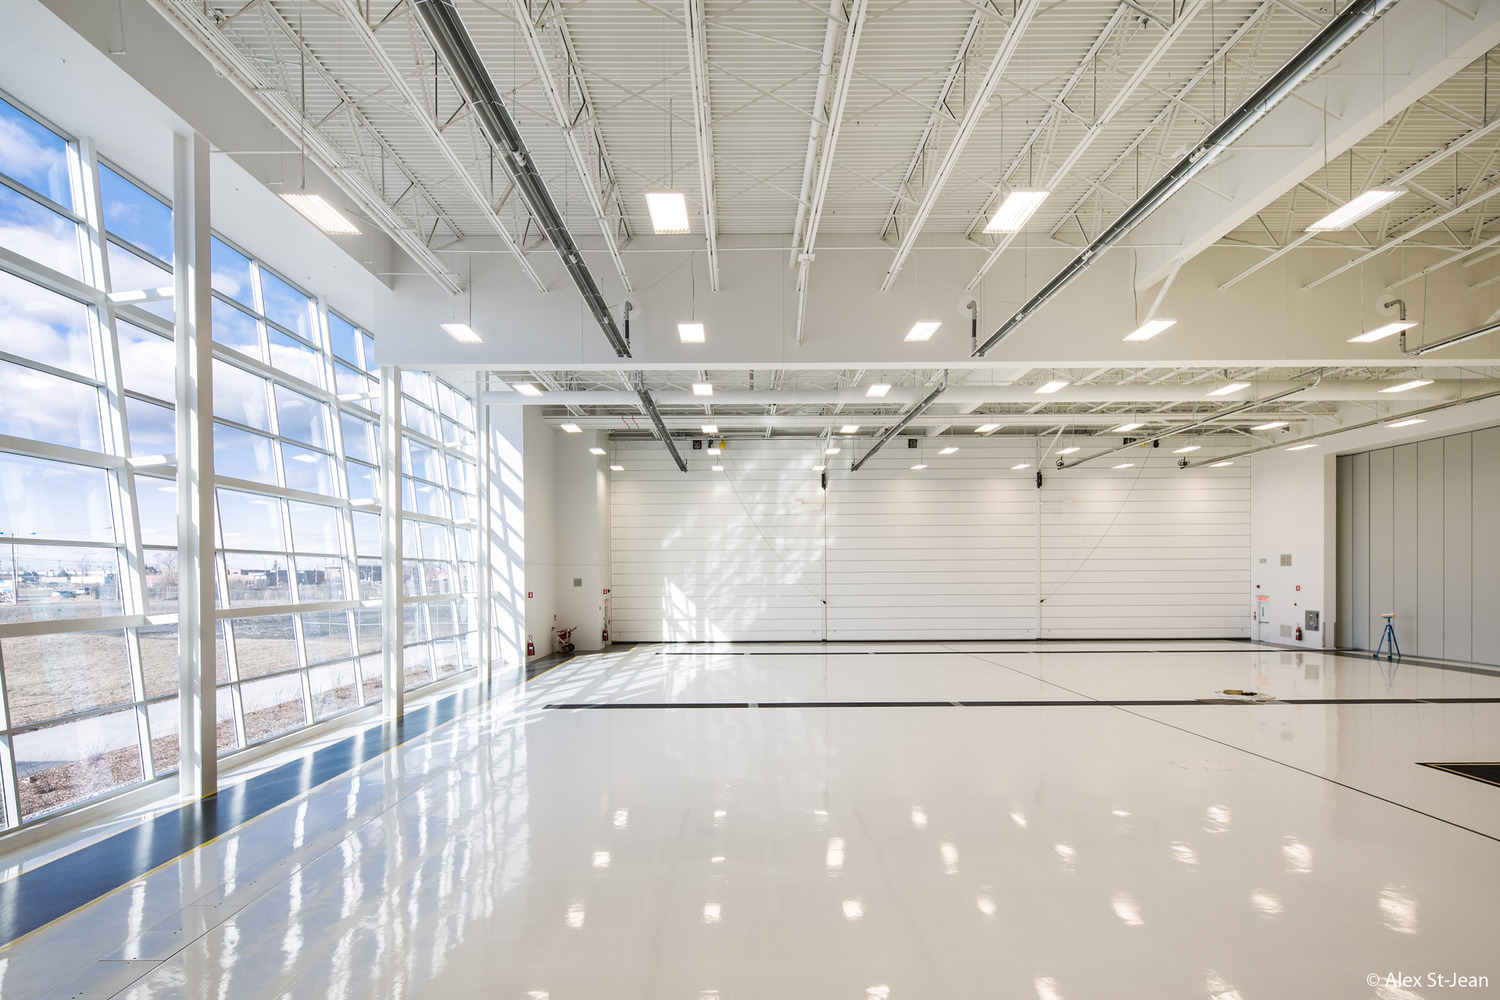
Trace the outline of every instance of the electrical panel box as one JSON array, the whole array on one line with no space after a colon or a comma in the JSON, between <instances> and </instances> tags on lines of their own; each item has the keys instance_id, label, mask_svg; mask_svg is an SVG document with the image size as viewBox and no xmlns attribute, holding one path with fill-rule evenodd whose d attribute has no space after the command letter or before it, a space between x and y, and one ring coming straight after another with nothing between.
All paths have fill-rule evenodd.
<instances>
[{"instance_id":1,"label":"electrical panel box","mask_svg":"<svg viewBox=\"0 0 1500 1000\"><path fill-rule=\"evenodd\" d=\"M1320 627L1320 612L1315 610L1307 610L1304 612L1305 618L1304 629L1309 632L1314 631L1318 631Z\"/></svg>"}]
</instances>

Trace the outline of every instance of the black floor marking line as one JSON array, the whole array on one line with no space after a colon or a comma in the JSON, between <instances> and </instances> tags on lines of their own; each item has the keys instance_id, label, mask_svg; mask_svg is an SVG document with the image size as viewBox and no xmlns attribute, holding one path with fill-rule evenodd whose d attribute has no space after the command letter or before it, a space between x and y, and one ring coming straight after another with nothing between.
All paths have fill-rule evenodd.
<instances>
[{"instance_id":1,"label":"black floor marking line","mask_svg":"<svg viewBox=\"0 0 1500 1000\"><path fill-rule=\"evenodd\" d=\"M1298 706L1470 704L1500 704L1500 697L1472 698L1371 698L1279 699L1268 701L1235 701L1195 699L1095 699L1082 696L1078 699L1052 700L832 701L686 702L583 702L549 703L542 707L547 710L621 710L722 709L913 708L1058 707L1203 707L1287 705Z\"/></svg>"},{"instance_id":2,"label":"black floor marking line","mask_svg":"<svg viewBox=\"0 0 1500 1000\"><path fill-rule=\"evenodd\" d=\"M490 701L509 689L490 683L471 686L407 713L392 726L382 723L220 791L216 796L185 805L0 882L0 948L177 858L329 780L339 776Z\"/></svg>"},{"instance_id":3,"label":"black floor marking line","mask_svg":"<svg viewBox=\"0 0 1500 1000\"><path fill-rule=\"evenodd\" d=\"M1495 786L1500 787L1500 762L1452 762L1448 763L1416 762L1420 765Z\"/></svg>"},{"instance_id":4,"label":"black floor marking line","mask_svg":"<svg viewBox=\"0 0 1500 1000\"><path fill-rule=\"evenodd\" d=\"M1406 804L1394 801L1378 794L1243 747L1140 713L1127 706L1118 706L1118 710L1146 722L1156 724L1255 758L1277 766L1284 767L1314 778L1434 820L1499 843L1500 837L1486 833ZM1046 680L1002 664L997 664L1020 675L1078 695L1083 694L1054 681ZM1405 703L1422 703L1415 700Z\"/></svg>"}]
</instances>

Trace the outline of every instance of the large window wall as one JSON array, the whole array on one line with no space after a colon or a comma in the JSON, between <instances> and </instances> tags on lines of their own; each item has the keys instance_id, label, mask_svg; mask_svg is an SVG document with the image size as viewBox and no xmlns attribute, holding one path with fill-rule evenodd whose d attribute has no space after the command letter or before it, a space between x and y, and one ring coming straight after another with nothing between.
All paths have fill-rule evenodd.
<instances>
[{"instance_id":1,"label":"large window wall","mask_svg":"<svg viewBox=\"0 0 1500 1000\"><path fill-rule=\"evenodd\" d=\"M0 788L0 824L7 828L176 769L178 759L177 510L171 205L80 143L0 100ZM215 559L219 753L227 753L380 699L382 678L379 385L371 335L224 238L212 243L213 434L217 512ZM473 399L435 377L403 374L404 612L406 687L417 687L477 663L476 472L475 413Z\"/></svg>"}]
</instances>

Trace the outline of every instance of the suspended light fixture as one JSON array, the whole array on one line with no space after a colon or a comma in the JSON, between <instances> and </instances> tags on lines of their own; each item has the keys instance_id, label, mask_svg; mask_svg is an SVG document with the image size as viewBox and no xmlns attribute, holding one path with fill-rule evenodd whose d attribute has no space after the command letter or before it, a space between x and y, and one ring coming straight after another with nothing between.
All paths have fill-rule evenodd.
<instances>
[{"instance_id":1,"label":"suspended light fixture","mask_svg":"<svg viewBox=\"0 0 1500 1000\"><path fill-rule=\"evenodd\" d=\"M1347 228L1366 216L1400 197L1406 191L1399 189L1373 189L1365 192L1307 227L1306 232L1318 232L1339 231Z\"/></svg>"},{"instance_id":2,"label":"suspended light fixture","mask_svg":"<svg viewBox=\"0 0 1500 1000\"><path fill-rule=\"evenodd\" d=\"M689 217L685 196L682 192L676 191L646 192L646 198L654 232L658 234L684 234L690 231Z\"/></svg>"},{"instance_id":3,"label":"suspended light fixture","mask_svg":"<svg viewBox=\"0 0 1500 1000\"><path fill-rule=\"evenodd\" d=\"M1389 323L1351 338L1346 342L1353 343L1367 343L1374 342L1415 327L1418 323L1402 321Z\"/></svg>"},{"instance_id":4,"label":"suspended light fixture","mask_svg":"<svg viewBox=\"0 0 1500 1000\"><path fill-rule=\"evenodd\" d=\"M331 205L321 195L314 193L296 192L280 194L282 199L316 227L326 234L333 235L358 235L362 232L356 225Z\"/></svg>"},{"instance_id":5,"label":"suspended light fixture","mask_svg":"<svg viewBox=\"0 0 1500 1000\"><path fill-rule=\"evenodd\" d=\"M929 340L941 326L941 321L917 321L903 339L908 342L924 342Z\"/></svg>"},{"instance_id":6,"label":"suspended light fixture","mask_svg":"<svg viewBox=\"0 0 1500 1000\"><path fill-rule=\"evenodd\" d=\"M458 322L447 322L441 324L442 329L453 337L457 342L470 344L483 342L481 337L466 323Z\"/></svg>"},{"instance_id":7,"label":"suspended light fixture","mask_svg":"<svg viewBox=\"0 0 1500 1000\"><path fill-rule=\"evenodd\" d=\"M1022 229L1051 192L1044 190L1013 190L1008 194L984 228L985 233L1006 234L1017 233Z\"/></svg>"},{"instance_id":8,"label":"suspended light fixture","mask_svg":"<svg viewBox=\"0 0 1500 1000\"><path fill-rule=\"evenodd\" d=\"M1149 340L1178 322L1174 319L1162 318L1150 319L1136 330L1124 338L1125 341L1142 341Z\"/></svg>"}]
</instances>

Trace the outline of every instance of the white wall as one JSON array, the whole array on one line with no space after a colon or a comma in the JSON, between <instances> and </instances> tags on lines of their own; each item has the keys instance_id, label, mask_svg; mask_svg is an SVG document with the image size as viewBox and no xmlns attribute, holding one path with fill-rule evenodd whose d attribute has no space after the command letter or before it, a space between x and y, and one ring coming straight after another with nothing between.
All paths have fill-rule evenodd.
<instances>
[{"instance_id":1,"label":"white wall","mask_svg":"<svg viewBox=\"0 0 1500 1000\"><path fill-rule=\"evenodd\" d=\"M526 629L526 552L525 519L526 497L523 457L524 438L523 415L521 408L492 407L485 416L490 430L488 502L489 508L489 547L491 595L490 648L492 675L514 685L524 680Z\"/></svg>"},{"instance_id":2,"label":"white wall","mask_svg":"<svg viewBox=\"0 0 1500 1000\"><path fill-rule=\"evenodd\" d=\"M557 434L542 421L537 407L492 407L492 412L508 411L522 413L524 479L528 492L524 513L525 552L524 557L524 575L527 597L525 607L525 631L535 645L537 657L552 653L552 628L558 621L556 590L558 575L557 550L557 521L555 483Z\"/></svg>"},{"instance_id":3,"label":"white wall","mask_svg":"<svg viewBox=\"0 0 1500 1000\"><path fill-rule=\"evenodd\" d=\"M1269 451L1253 457L1251 489L1251 607L1264 603L1258 628L1251 633L1264 641L1310 648L1333 647L1336 611L1330 582L1335 574L1328 521L1335 491L1325 488L1332 459L1321 448L1301 452ZM1304 631L1300 640L1296 638L1296 628L1305 624L1305 611L1320 611L1319 631ZM1282 556L1290 556L1290 566L1282 566Z\"/></svg>"},{"instance_id":4,"label":"white wall","mask_svg":"<svg viewBox=\"0 0 1500 1000\"><path fill-rule=\"evenodd\" d=\"M1249 478L1245 466L1181 471L1164 448L1119 457L1135 467L1045 471L1043 489L1036 489L1033 441L961 438L956 456L936 455L946 438L909 450L900 438L856 473L848 471L848 450L833 460L825 508L817 471L822 449L815 441L731 441L718 474L706 453L686 450L691 471L681 474L657 442L616 444L624 472L612 474L614 617L618 637L637 640L910 639L1248 636Z\"/></svg>"},{"instance_id":5,"label":"white wall","mask_svg":"<svg viewBox=\"0 0 1500 1000\"><path fill-rule=\"evenodd\" d=\"M572 640L579 650L599 650L603 644L605 590L609 588L609 482L605 459L588 452L590 446L608 447L606 435L586 432L555 437L553 492L556 511L556 609L562 626L576 628Z\"/></svg>"}]
</instances>

